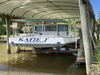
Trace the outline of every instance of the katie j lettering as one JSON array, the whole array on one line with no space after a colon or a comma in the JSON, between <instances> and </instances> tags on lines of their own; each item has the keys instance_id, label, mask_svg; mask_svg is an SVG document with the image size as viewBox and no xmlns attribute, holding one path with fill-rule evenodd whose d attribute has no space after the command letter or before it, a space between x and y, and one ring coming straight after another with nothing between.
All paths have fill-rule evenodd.
<instances>
[{"instance_id":1,"label":"katie j lettering","mask_svg":"<svg viewBox=\"0 0 100 75\"><path fill-rule=\"evenodd\" d=\"M19 38L19 41L30 42L46 42L47 40L47 38L43 39L39 38Z\"/></svg>"}]
</instances>

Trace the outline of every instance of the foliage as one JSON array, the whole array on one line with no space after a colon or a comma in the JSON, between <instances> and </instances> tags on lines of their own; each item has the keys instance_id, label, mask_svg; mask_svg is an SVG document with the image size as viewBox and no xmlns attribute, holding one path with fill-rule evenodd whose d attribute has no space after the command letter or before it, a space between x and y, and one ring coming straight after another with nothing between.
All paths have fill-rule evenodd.
<instances>
[{"instance_id":1,"label":"foliage","mask_svg":"<svg viewBox=\"0 0 100 75\"><path fill-rule=\"evenodd\" d=\"M6 19L4 18L0 18L0 35L6 35ZM13 32L12 26L11 23L12 25L12 20L10 20L10 27L11 33L10 33L12 36ZM22 32L21 29L20 32ZM21 24L23 24L22 22ZM22 28L21 26L20 28Z\"/></svg>"},{"instance_id":2,"label":"foliage","mask_svg":"<svg viewBox=\"0 0 100 75\"><path fill-rule=\"evenodd\" d=\"M100 19L98 17L97 21L100 23Z\"/></svg>"},{"instance_id":3,"label":"foliage","mask_svg":"<svg viewBox=\"0 0 100 75\"><path fill-rule=\"evenodd\" d=\"M78 22L82 21L80 19L66 19L67 23L56 23L59 24L66 24L70 25L70 20L71 20L71 24L74 32L76 35L76 20ZM79 31L78 29L77 31Z\"/></svg>"},{"instance_id":4,"label":"foliage","mask_svg":"<svg viewBox=\"0 0 100 75\"><path fill-rule=\"evenodd\" d=\"M2 25L0 27L0 35L5 35L6 33L6 27Z\"/></svg>"},{"instance_id":5,"label":"foliage","mask_svg":"<svg viewBox=\"0 0 100 75\"><path fill-rule=\"evenodd\" d=\"M100 24L100 11L97 12L99 13L97 13L99 18L97 20Z\"/></svg>"},{"instance_id":6,"label":"foliage","mask_svg":"<svg viewBox=\"0 0 100 75\"><path fill-rule=\"evenodd\" d=\"M99 40L98 45L99 45L98 52L99 53L95 54L98 61L100 67L100 42Z\"/></svg>"},{"instance_id":7,"label":"foliage","mask_svg":"<svg viewBox=\"0 0 100 75\"><path fill-rule=\"evenodd\" d=\"M0 37L7 37L7 35L0 35Z\"/></svg>"},{"instance_id":8,"label":"foliage","mask_svg":"<svg viewBox=\"0 0 100 75\"><path fill-rule=\"evenodd\" d=\"M0 28L0 35L6 35L6 25L1 25ZM14 29L12 29L10 24L11 35L13 30Z\"/></svg>"}]
</instances>

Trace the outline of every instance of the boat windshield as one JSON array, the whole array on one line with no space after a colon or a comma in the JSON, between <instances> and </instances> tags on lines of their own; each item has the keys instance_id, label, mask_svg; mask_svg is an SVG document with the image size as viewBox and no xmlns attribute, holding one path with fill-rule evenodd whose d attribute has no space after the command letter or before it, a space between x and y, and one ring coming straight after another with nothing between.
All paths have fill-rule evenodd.
<instances>
[{"instance_id":1,"label":"boat windshield","mask_svg":"<svg viewBox=\"0 0 100 75\"><path fill-rule=\"evenodd\" d=\"M35 26L35 31L42 31L42 26ZM44 31L44 27L43 25L43 29Z\"/></svg>"},{"instance_id":2,"label":"boat windshield","mask_svg":"<svg viewBox=\"0 0 100 75\"><path fill-rule=\"evenodd\" d=\"M59 26L59 31L67 31L67 26Z\"/></svg>"},{"instance_id":3,"label":"boat windshield","mask_svg":"<svg viewBox=\"0 0 100 75\"><path fill-rule=\"evenodd\" d=\"M45 31L56 31L56 25L52 26L45 26Z\"/></svg>"}]
</instances>

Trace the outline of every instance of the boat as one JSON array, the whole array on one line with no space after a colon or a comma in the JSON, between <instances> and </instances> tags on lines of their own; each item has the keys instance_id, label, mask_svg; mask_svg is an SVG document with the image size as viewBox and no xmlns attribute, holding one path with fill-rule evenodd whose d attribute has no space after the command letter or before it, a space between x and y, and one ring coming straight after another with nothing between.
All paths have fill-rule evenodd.
<instances>
[{"instance_id":1,"label":"boat","mask_svg":"<svg viewBox=\"0 0 100 75\"><path fill-rule=\"evenodd\" d=\"M30 29L27 30L30 30L28 31L32 33L25 33L25 32L22 34L19 33L19 35L14 37L9 37L9 44L12 45L23 46L28 47L43 48L48 48L52 47L52 48L60 46L59 47L65 46L66 44L73 43L77 41L77 35L75 35L71 29L71 26L67 24L56 24L58 23L54 24L50 24L52 23L44 24L44 26L42 22L41 24L36 24L31 26L30 28L30 26L26 27ZM25 27L22 28L25 30ZM36 22L35 20L34 22Z\"/></svg>"}]
</instances>

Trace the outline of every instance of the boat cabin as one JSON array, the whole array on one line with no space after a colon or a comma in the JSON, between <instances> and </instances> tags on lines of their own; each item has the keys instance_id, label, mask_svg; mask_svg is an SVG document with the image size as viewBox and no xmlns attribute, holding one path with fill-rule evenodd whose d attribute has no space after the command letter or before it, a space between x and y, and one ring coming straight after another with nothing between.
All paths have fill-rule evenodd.
<instances>
[{"instance_id":1,"label":"boat cabin","mask_svg":"<svg viewBox=\"0 0 100 75\"><path fill-rule=\"evenodd\" d=\"M74 34L72 30L72 27L70 25L66 24L47 24L43 25L39 24L41 25L29 25L29 27L27 26L25 26L22 28L23 32L26 27L26 30L30 33L33 33L35 35L39 35L37 34L42 35L48 35L61 36L74 36ZM28 30L29 30L30 31L28 31Z\"/></svg>"}]
</instances>

